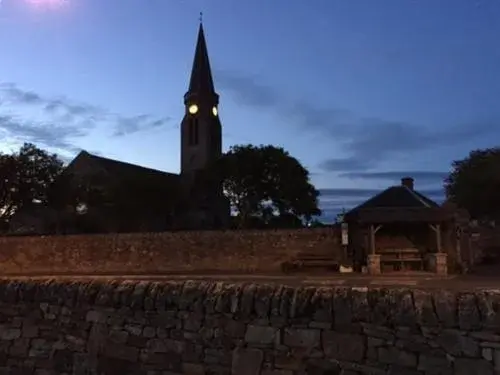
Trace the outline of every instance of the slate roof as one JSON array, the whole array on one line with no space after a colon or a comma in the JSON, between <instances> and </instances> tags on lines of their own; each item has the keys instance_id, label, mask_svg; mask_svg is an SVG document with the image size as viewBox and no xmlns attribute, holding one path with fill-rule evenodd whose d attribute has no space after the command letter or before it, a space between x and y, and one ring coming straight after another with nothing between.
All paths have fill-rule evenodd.
<instances>
[{"instance_id":1,"label":"slate roof","mask_svg":"<svg viewBox=\"0 0 500 375\"><path fill-rule=\"evenodd\" d=\"M70 164L68 167L70 167L76 163L75 167L78 168L77 166L82 159L88 161L92 165L99 167L109 175L118 179L127 179L131 178L136 179L142 179L146 178L149 180L153 179L158 180L167 180L172 183L179 179L179 175L158 170L133 164L112 159L91 154L86 151L82 151Z\"/></svg>"},{"instance_id":2,"label":"slate roof","mask_svg":"<svg viewBox=\"0 0 500 375\"><path fill-rule=\"evenodd\" d=\"M399 186L392 186L384 190L351 210L350 214L361 210L383 208L390 208L395 209L399 208L403 209L412 208L410 209L423 208L435 208L440 207L439 204L415 190L403 184Z\"/></svg>"},{"instance_id":3,"label":"slate roof","mask_svg":"<svg viewBox=\"0 0 500 375\"><path fill-rule=\"evenodd\" d=\"M387 208L417 208L440 207L437 203L420 193L405 186L393 186L388 188L354 208L352 211L364 209Z\"/></svg>"}]
</instances>

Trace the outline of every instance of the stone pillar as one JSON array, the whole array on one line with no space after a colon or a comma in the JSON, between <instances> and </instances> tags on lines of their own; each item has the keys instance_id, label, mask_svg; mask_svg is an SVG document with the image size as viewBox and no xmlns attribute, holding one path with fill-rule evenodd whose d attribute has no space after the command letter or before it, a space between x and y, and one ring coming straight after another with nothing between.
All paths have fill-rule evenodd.
<instances>
[{"instance_id":1,"label":"stone pillar","mask_svg":"<svg viewBox=\"0 0 500 375\"><path fill-rule=\"evenodd\" d=\"M378 254L369 254L367 258L367 263L368 273L372 275L379 275L381 272L381 264L380 260L381 256Z\"/></svg>"},{"instance_id":2,"label":"stone pillar","mask_svg":"<svg viewBox=\"0 0 500 375\"><path fill-rule=\"evenodd\" d=\"M431 257L430 262L431 260L431 268L433 272L439 275L446 275L448 274L447 263L447 254L445 253L435 253L433 254L429 254Z\"/></svg>"}]
</instances>

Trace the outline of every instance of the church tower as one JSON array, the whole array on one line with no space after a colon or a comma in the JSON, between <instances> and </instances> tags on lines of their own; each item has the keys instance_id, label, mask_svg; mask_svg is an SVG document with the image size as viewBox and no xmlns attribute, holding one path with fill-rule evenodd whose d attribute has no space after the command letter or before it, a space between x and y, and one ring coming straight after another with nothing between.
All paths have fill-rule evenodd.
<instances>
[{"instance_id":1,"label":"church tower","mask_svg":"<svg viewBox=\"0 0 500 375\"><path fill-rule=\"evenodd\" d=\"M203 28L201 21L200 23L195 53L188 90L184 96L185 114L181 124L181 174L187 177L204 168L222 155L222 131L218 111L219 96L215 91Z\"/></svg>"}]
</instances>

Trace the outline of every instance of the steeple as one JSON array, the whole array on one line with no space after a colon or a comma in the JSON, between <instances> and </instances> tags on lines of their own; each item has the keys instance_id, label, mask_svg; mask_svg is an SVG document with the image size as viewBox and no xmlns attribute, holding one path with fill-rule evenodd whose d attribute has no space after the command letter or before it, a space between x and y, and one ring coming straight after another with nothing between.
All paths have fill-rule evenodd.
<instances>
[{"instance_id":1,"label":"steeple","mask_svg":"<svg viewBox=\"0 0 500 375\"><path fill-rule=\"evenodd\" d=\"M202 22L200 18L200 22L196 47L193 63L188 91L183 98L187 101L193 96L215 96L218 100L218 96L215 91L210 65Z\"/></svg>"},{"instance_id":2,"label":"steeple","mask_svg":"<svg viewBox=\"0 0 500 375\"><path fill-rule=\"evenodd\" d=\"M181 173L187 175L206 167L222 155L222 132L218 109L219 97L215 90L207 50L203 26L200 20L197 42L188 91L184 96L185 114L181 124Z\"/></svg>"},{"instance_id":3,"label":"steeple","mask_svg":"<svg viewBox=\"0 0 500 375\"><path fill-rule=\"evenodd\" d=\"M198 217L218 222L227 222L230 214L227 202L223 197L222 183L216 179L208 179L197 180L197 176L203 176L199 173L209 167L222 156L222 128L218 109L219 97L215 90L207 50L206 42L202 23L200 18L197 42L188 90L184 97L185 113L180 127L181 143L181 175L183 183L183 189Z\"/></svg>"}]
</instances>

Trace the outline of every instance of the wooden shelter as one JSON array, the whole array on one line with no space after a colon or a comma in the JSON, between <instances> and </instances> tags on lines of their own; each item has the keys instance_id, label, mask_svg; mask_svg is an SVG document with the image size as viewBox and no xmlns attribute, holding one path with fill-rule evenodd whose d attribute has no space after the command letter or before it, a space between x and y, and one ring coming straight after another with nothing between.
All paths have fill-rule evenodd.
<instances>
[{"instance_id":1,"label":"wooden shelter","mask_svg":"<svg viewBox=\"0 0 500 375\"><path fill-rule=\"evenodd\" d=\"M353 257L354 262L358 267L368 265L368 272L376 274L384 271L399 270L410 270L430 271L442 274L447 274L449 266L454 269L462 262L457 250L456 234L463 225L468 222L468 216L462 211L447 206L443 207L414 189L414 180L410 176L401 179L401 185L390 187L348 212L344 220L349 224L349 252Z\"/></svg>"}]
</instances>

